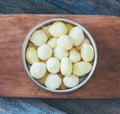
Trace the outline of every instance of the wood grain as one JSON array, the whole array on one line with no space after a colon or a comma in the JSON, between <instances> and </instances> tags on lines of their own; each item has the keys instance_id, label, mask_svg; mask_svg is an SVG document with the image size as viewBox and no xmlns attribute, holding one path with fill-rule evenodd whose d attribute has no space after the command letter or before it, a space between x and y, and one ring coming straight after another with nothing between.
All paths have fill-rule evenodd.
<instances>
[{"instance_id":1,"label":"wood grain","mask_svg":"<svg viewBox=\"0 0 120 114\"><path fill-rule=\"evenodd\" d=\"M62 8L67 11L71 12L73 14L92 14L97 15L95 14L104 15L116 15L120 16L120 0L86 0L88 1L82 0L58 0L60 1L54 0L56 1L50 0L46 0L50 3L53 4L58 7Z\"/></svg>"},{"instance_id":2,"label":"wood grain","mask_svg":"<svg viewBox=\"0 0 120 114\"><path fill-rule=\"evenodd\" d=\"M84 14L91 15L89 14L96 15L113 15L120 16L120 0L18 0L0 0L0 13L5 14L14 14L12 13L16 14L20 13L25 14Z\"/></svg>"},{"instance_id":3,"label":"wood grain","mask_svg":"<svg viewBox=\"0 0 120 114\"><path fill-rule=\"evenodd\" d=\"M120 56L119 51L120 53L120 38L119 40L120 32L120 19L119 17L109 16L96 16L64 15L1 15L0 18L0 58L1 62L0 67L0 96L10 97L41 98L115 98L120 97L120 63L119 65ZM93 36L97 44L98 50L98 55L99 55L97 67L95 72L93 76L88 82L88 83L78 90L70 93L63 94L59 94L48 92L38 88L27 76L27 75L24 70L21 57L22 44L25 38L25 37L31 28L40 22L53 17L63 17L72 19L78 22L87 28L89 31Z\"/></svg>"},{"instance_id":4,"label":"wood grain","mask_svg":"<svg viewBox=\"0 0 120 114\"><path fill-rule=\"evenodd\" d=\"M10 1L8 0L0 0L0 13L7 14L15 13L19 14L17 13L24 14L34 14L38 13L39 15L39 13L46 14L53 14L57 13L58 14L62 13L63 14L67 14L65 13L69 14L71 12L64 10L64 9L57 6L48 2L45 0L29 0L31 1L27 0L19 0L21 1L15 0Z\"/></svg>"}]
</instances>

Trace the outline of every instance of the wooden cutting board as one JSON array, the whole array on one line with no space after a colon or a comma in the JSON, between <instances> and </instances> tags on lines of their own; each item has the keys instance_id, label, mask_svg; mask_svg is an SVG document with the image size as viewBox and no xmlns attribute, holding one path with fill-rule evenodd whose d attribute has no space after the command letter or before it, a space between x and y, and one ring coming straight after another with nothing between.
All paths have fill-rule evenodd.
<instances>
[{"instance_id":1,"label":"wooden cutting board","mask_svg":"<svg viewBox=\"0 0 120 114\"><path fill-rule=\"evenodd\" d=\"M108 16L94 16L74 15L1 15L0 18L0 96L8 97L33 98L116 98L120 97L120 17ZM45 20L50 18L54 18L55 17L62 17L71 19L76 21L83 25L91 33L95 40L97 45L98 51L98 62L97 67L94 74L90 80L81 88L73 92L63 94L59 94L48 92L44 90L38 88L27 76L26 72L25 72L23 67L21 55L22 45L25 38L30 29L37 24Z\"/></svg>"}]
</instances>

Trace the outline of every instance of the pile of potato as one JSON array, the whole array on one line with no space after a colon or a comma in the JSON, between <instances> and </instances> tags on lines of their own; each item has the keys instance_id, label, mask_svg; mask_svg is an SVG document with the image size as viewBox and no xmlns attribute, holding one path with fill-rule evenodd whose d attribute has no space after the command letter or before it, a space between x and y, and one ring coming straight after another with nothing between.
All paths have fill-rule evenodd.
<instances>
[{"instance_id":1,"label":"pile of potato","mask_svg":"<svg viewBox=\"0 0 120 114\"><path fill-rule=\"evenodd\" d=\"M94 58L94 50L87 37L86 39L83 32L79 27L72 25L68 23L65 23L61 21L57 21L49 25L44 26L41 28L37 30L31 35L30 40L28 44L28 46L26 50L26 60L30 66L30 72L33 77L40 83L50 89L59 89L61 90L71 88L77 86L80 82L80 77L84 76L91 71L92 67L92 62Z\"/></svg>"}]
</instances>

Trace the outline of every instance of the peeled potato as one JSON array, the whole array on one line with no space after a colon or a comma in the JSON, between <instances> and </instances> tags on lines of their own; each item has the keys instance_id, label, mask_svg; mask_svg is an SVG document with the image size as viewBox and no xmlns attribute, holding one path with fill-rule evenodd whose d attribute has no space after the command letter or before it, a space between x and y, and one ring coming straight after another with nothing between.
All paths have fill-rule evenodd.
<instances>
[{"instance_id":1,"label":"peeled potato","mask_svg":"<svg viewBox=\"0 0 120 114\"><path fill-rule=\"evenodd\" d=\"M62 22L54 22L49 28L49 32L52 36L56 37L60 37L61 35L65 35L68 31L68 30L64 23Z\"/></svg>"},{"instance_id":2,"label":"peeled potato","mask_svg":"<svg viewBox=\"0 0 120 114\"><path fill-rule=\"evenodd\" d=\"M65 24L69 32L74 26L71 24L67 23Z\"/></svg>"},{"instance_id":3,"label":"peeled potato","mask_svg":"<svg viewBox=\"0 0 120 114\"><path fill-rule=\"evenodd\" d=\"M64 77L63 82L66 87L70 88L74 87L79 84L79 77L72 75L68 77Z\"/></svg>"},{"instance_id":4,"label":"peeled potato","mask_svg":"<svg viewBox=\"0 0 120 114\"><path fill-rule=\"evenodd\" d=\"M82 46L82 44L83 44L86 43L86 44L90 44L90 42L86 37L83 41L81 45L80 45L76 47L78 51L80 51Z\"/></svg>"},{"instance_id":5,"label":"peeled potato","mask_svg":"<svg viewBox=\"0 0 120 114\"><path fill-rule=\"evenodd\" d=\"M64 57L67 57L68 56L68 52L64 50L60 49L62 48L56 47L54 50L54 56L60 60Z\"/></svg>"},{"instance_id":6,"label":"peeled potato","mask_svg":"<svg viewBox=\"0 0 120 114\"><path fill-rule=\"evenodd\" d=\"M66 88L66 87L63 82L63 80L64 76L60 73L58 73L58 74L62 80L62 82L60 86L59 87L60 90L65 90Z\"/></svg>"},{"instance_id":7,"label":"peeled potato","mask_svg":"<svg viewBox=\"0 0 120 114\"><path fill-rule=\"evenodd\" d=\"M90 44L90 42L86 37L83 42L84 43Z\"/></svg>"},{"instance_id":8,"label":"peeled potato","mask_svg":"<svg viewBox=\"0 0 120 114\"><path fill-rule=\"evenodd\" d=\"M76 50L78 49L72 48L74 49L70 50L69 57L72 62L75 63L81 60L81 58L80 53Z\"/></svg>"},{"instance_id":9,"label":"peeled potato","mask_svg":"<svg viewBox=\"0 0 120 114\"><path fill-rule=\"evenodd\" d=\"M49 74L46 79L45 82L45 84L47 88L55 90L55 89L59 88L60 84L61 86L62 81L60 77L58 76L60 75L54 74Z\"/></svg>"},{"instance_id":10,"label":"peeled potato","mask_svg":"<svg viewBox=\"0 0 120 114\"><path fill-rule=\"evenodd\" d=\"M32 47L36 49L39 48L33 44L34 43L29 42L28 45L30 47Z\"/></svg>"},{"instance_id":11,"label":"peeled potato","mask_svg":"<svg viewBox=\"0 0 120 114\"><path fill-rule=\"evenodd\" d=\"M61 63L61 73L65 76L70 76L72 72L72 64L71 60L67 57L63 57L65 58L62 58Z\"/></svg>"},{"instance_id":12,"label":"peeled potato","mask_svg":"<svg viewBox=\"0 0 120 114\"><path fill-rule=\"evenodd\" d=\"M46 64L47 60L42 60L40 61Z\"/></svg>"},{"instance_id":13,"label":"peeled potato","mask_svg":"<svg viewBox=\"0 0 120 114\"><path fill-rule=\"evenodd\" d=\"M84 35L82 30L78 27L74 27L70 30L69 35L73 41L74 46L77 46L81 44L84 39Z\"/></svg>"},{"instance_id":14,"label":"peeled potato","mask_svg":"<svg viewBox=\"0 0 120 114\"><path fill-rule=\"evenodd\" d=\"M47 36L43 30L38 30L34 32L31 37L30 40L35 46L40 46L45 43L46 43L48 39Z\"/></svg>"},{"instance_id":15,"label":"peeled potato","mask_svg":"<svg viewBox=\"0 0 120 114\"><path fill-rule=\"evenodd\" d=\"M66 88L66 87L63 82L62 83L59 87L60 90L65 90Z\"/></svg>"},{"instance_id":16,"label":"peeled potato","mask_svg":"<svg viewBox=\"0 0 120 114\"><path fill-rule=\"evenodd\" d=\"M37 79L39 79L43 77L46 73L46 65L42 62L36 62L33 64L32 65L30 68L30 72L33 77Z\"/></svg>"},{"instance_id":17,"label":"peeled potato","mask_svg":"<svg viewBox=\"0 0 120 114\"><path fill-rule=\"evenodd\" d=\"M94 56L94 50L92 46L92 45L85 43L83 45L82 43L81 50L81 56L84 61L89 62L93 60Z\"/></svg>"},{"instance_id":18,"label":"peeled potato","mask_svg":"<svg viewBox=\"0 0 120 114\"><path fill-rule=\"evenodd\" d=\"M42 78L37 80L40 84L44 85L45 83L45 81L48 75L48 71Z\"/></svg>"},{"instance_id":19,"label":"peeled potato","mask_svg":"<svg viewBox=\"0 0 120 114\"><path fill-rule=\"evenodd\" d=\"M75 48L79 51L81 50L81 47L80 49L81 45L79 45Z\"/></svg>"},{"instance_id":20,"label":"peeled potato","mask_svg":"<svg viewBox=\"0 0 120 114\"><path fill-rule=\"evenodd\" d=\"M29 64L34 64L32 63L39 62L40 61L38 56L37 53L36 49L33 47L28 47L26 51L26 59Z\"/></svg>"},{"instance_id":21,"label":"peeled potato","mask_svg":"<svg viewBox=\"0 0 120 114\"><path fill-rule=\"evenodd\" d=\"M46 65L49 72L55 74L59 72L60 68L60 63L58 59L54 57L52 57L48 59Z\"/></svg>"},{"instance_id":22,"label":"peeled potato","mask_svg":"<svg viewBox=\"0 0 120 114\"><path fill-rule=\"evenodd\" d=\"M81 62L75 63L73 66L73 74L77 76L83 76L88 73L89 73L92 68L92 65L89 63L82 61Z\"/></svg>"},{"instance_id":23,"label":"peeled potato","mask_svg":"<svg viewBox=\"0 0 120 114\"><path fill-rule=\"evenodd\" d=\"M49 27L52 25L46 25L48 26L43 26L42 29L46 34L49 40L51 37L52 37L49 32Z\"/></svg>"},{"instance_id":24,"label":"peeled potato","mask_svg":"<svg viewBox=\"0 0 120 114\"><path fill-rule=\"evenodd\" d=\"M69 50L73 47L73 43L71 39L68 35L62 35L62 37L61 35L57 41L57 46L64 50Z\"/></svg>"},{"instance_id":25,"label":"peeled potato","mask_svg":"<svg viewBox=\"0 0 120 114\"><path fill-rule=\"evenodd\" d=\"M42 60L46 60L52 56L52 49L46 44L44 44L40 46L37 51L38 55L38 57Z\"/></svg>"},{"instance_id":26,"label":"peeled potato","mask_svg":"<svg viewBox=\"0 0 120 114\"><path fill-rule=\"evenodd\" d=\"M48 46L52 49L56 48L57 44L57 38L53 38L49 39L49 41L47 43Z\"/></svg>"},{"instance_id":27,"label":"peeled potato","mask_svg":"<svg viewBox=\"0 0 120 114\"><path fill-rule=\"evenodd\" d=\"M62 80L64 77L60 72L59 72L58 74Z\"/></svg>"}]
</instances>

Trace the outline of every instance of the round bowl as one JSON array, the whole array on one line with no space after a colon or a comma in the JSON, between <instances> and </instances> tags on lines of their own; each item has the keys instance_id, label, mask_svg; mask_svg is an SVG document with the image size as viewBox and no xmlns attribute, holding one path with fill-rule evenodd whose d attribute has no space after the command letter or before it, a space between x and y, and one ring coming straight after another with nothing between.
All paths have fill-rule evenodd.
<instances>
[{"instance_id":1,"label":"round bowl","mask_svg":"<svg viewBox=\"0 0 120 114\"><path fill-rule=\"evenodd\" d=\"M81 87L90 79L93 74L94 71L96 67L97 61L97 49L96 44L93 38L90 34L83 26L76 22L72 20L64 18L51 18L53 19L49 19L45 21L41 22L31 29L29 33L27 35L24 41L22 48L22 59L25 70L27 73L29 78L39 87L43 89L51 92L62 93L70 92L80 88ZM52 23L56 21L61 21L67 23L69 23L73 25L77 26L82 29L84 33L88 38L90 40L92 47L93 45L94 51L94 55L95 53L94 57L92 70L86 75L82 78L81 79L80 83L76 86L72 88L63 90L53 90L48 88L41 84L35 79L34 79L30 73L30 67L26 61L25 56L26 49L28 45L29 40L33 32L42 27L51 23Z\"/></svg>"}]
</instances>

